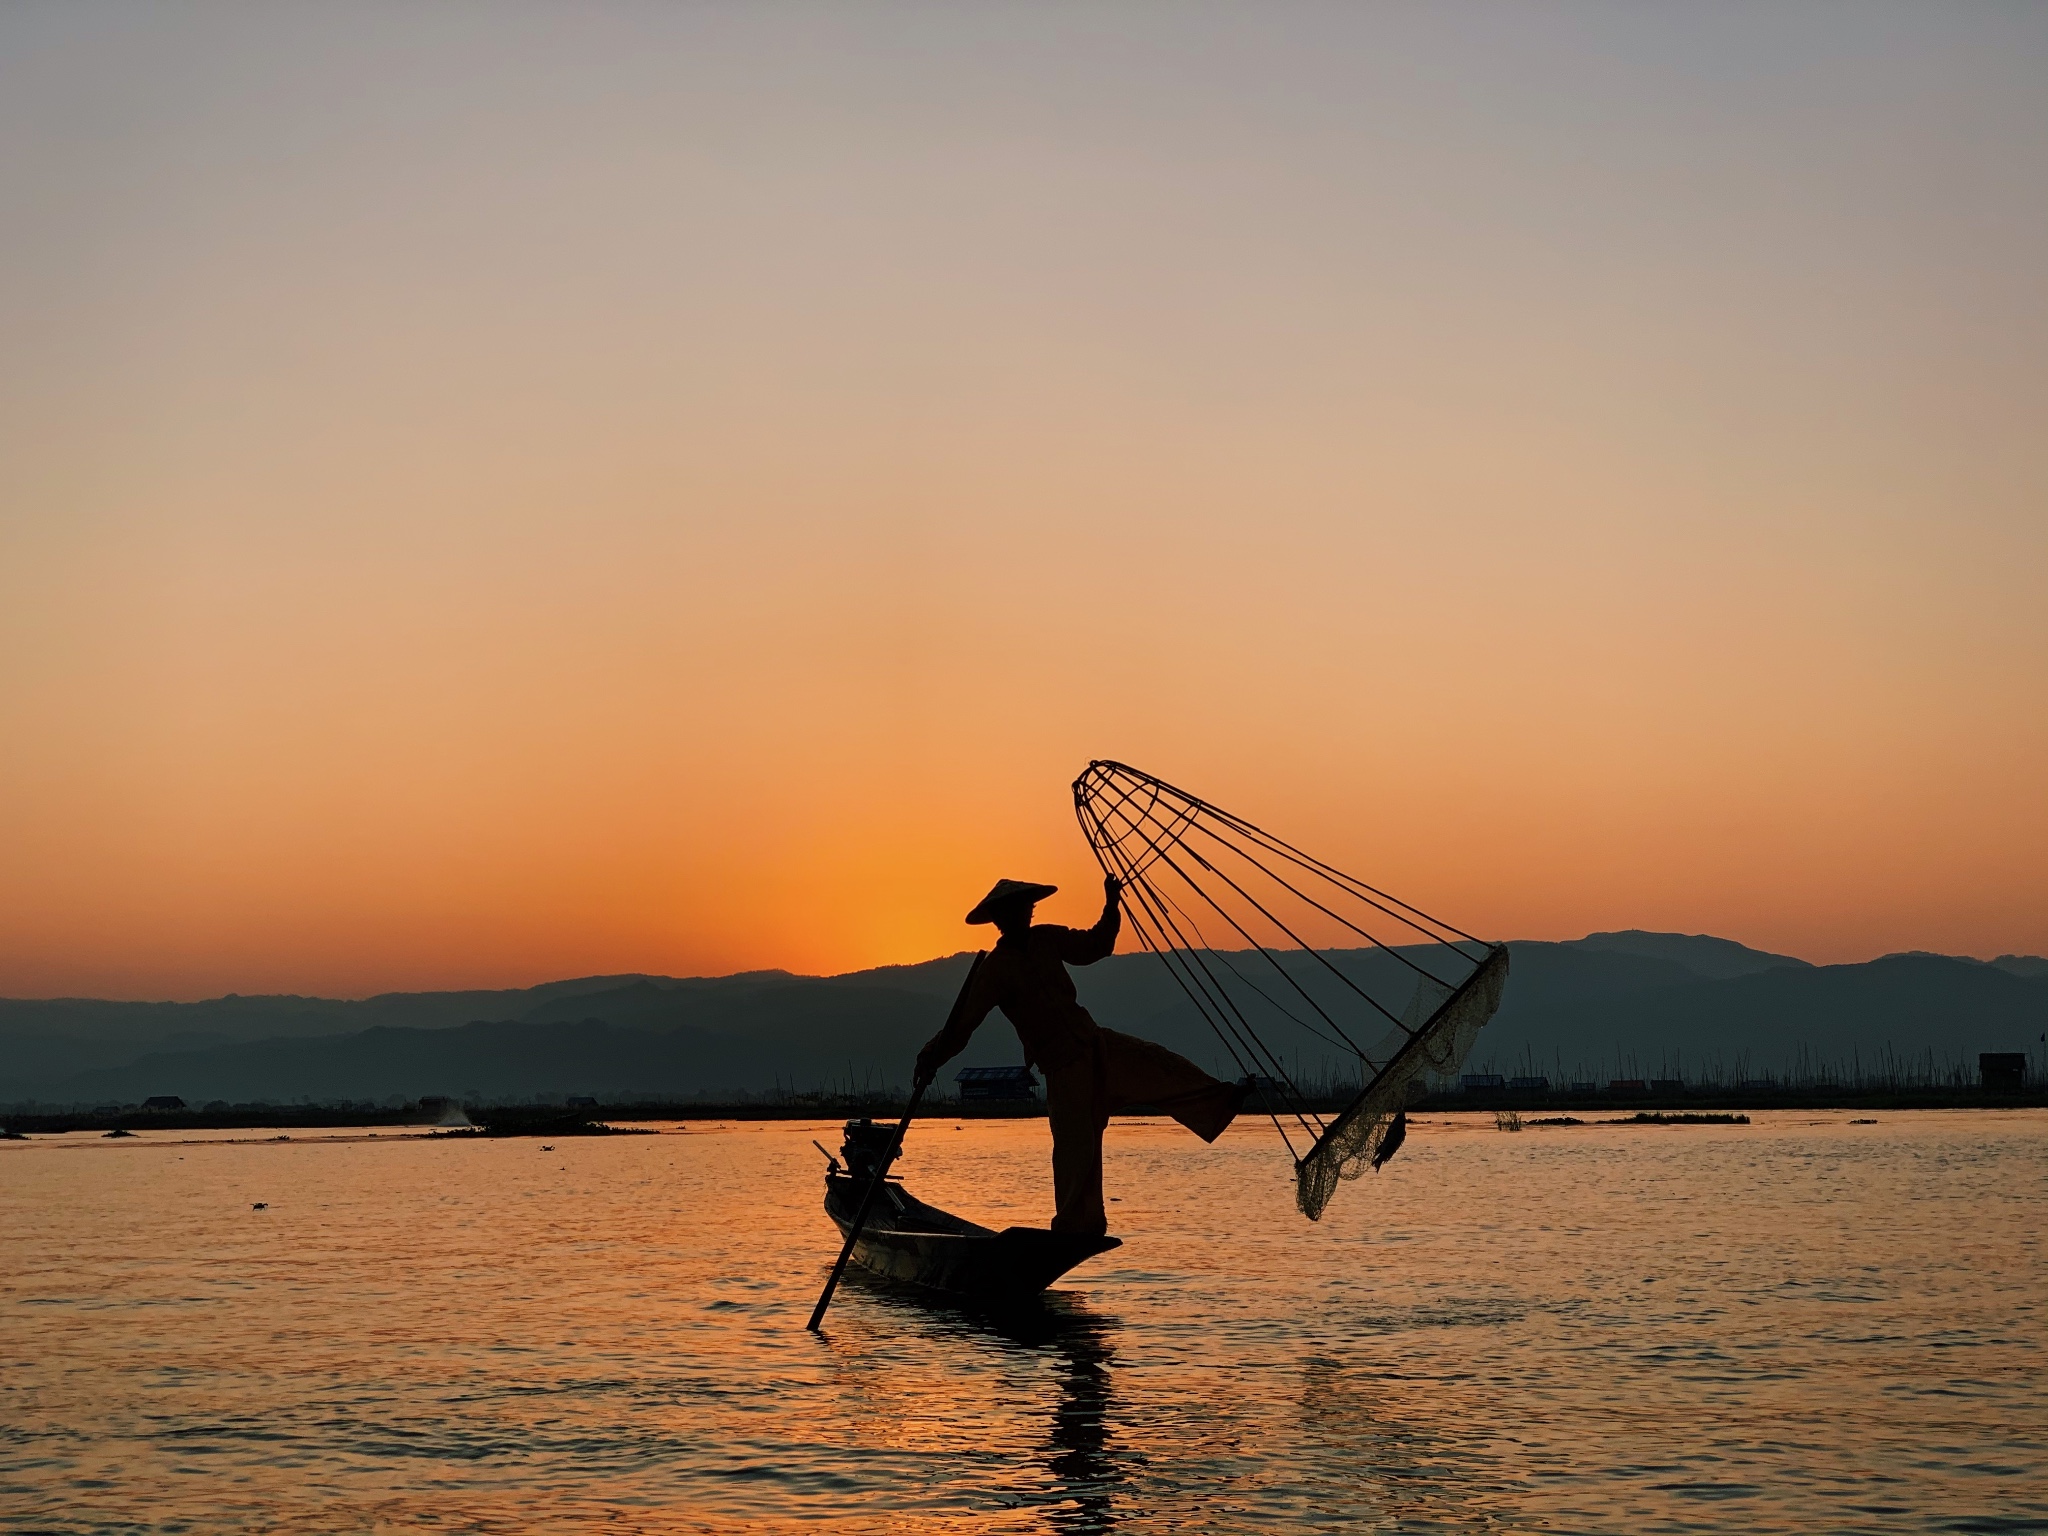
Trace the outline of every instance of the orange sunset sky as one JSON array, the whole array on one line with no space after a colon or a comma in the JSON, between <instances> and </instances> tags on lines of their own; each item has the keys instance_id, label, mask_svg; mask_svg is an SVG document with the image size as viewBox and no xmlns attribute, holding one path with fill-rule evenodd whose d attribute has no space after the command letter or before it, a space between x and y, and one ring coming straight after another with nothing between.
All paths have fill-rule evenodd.
<instances>
[{"instance_id":1,"label":"orange sunset sky","mask_svg":"<svg viewBox=\"0 0 2048 1536\"><path fill-rule=\"evenodd\" d=\"M1066 785L1091 756L1117 756L1192 788L1478 934L1549 939L1626 926L1713 932L1818 960L2048 949L2048 9L1983 5L20 6L0 21L0 994L158 998L518 984L599 971L843 970L967 948L961 914L997 874L1060 881L1047 917L1085 920L1099 892Z\"/></svg>"}]
</instances>

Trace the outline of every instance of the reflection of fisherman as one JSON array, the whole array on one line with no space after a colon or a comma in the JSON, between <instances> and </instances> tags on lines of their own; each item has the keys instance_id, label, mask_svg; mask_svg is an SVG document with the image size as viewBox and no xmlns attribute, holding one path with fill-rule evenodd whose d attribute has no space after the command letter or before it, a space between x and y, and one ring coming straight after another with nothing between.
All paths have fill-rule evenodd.
<instances>
[{"instance_id":1,"label":"reflection of fisherman","mask_svg":"<svg viewBox=\"0 0 2048 1536\"><path fill-rule=\"evenodd\" d=\"M928 1084L944 1064L960 1052L991 1009L999 1007L1017 1030L1027 1061L1044 1071L1052 1136L1056 1210L1052 1230L1098 1236L1107 1229L1102 1186L1102 1138L1110 1115L1132 1106L1150 1104L1210 1142L1230 1124L1250 1091L1250 1083L1232 1084L1217 1080L1182 1057L1154 1043L1100 1027L1080 1005L1065 965L1089 965L1112 953L1119 929L1119 881L1105 880L1105 910L1090 930L1031 924L1033 906L1057 887L1001 879L967 917L968 923L995 923L1001 934L949 1024L920 1051L916 1066L919 1084Z\"/></svg>"}]
</instances>

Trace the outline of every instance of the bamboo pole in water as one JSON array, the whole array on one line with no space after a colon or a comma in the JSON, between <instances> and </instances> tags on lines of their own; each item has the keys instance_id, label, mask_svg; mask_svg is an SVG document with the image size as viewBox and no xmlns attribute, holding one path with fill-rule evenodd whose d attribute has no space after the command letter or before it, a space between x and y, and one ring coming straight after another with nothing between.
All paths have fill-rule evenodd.
<instances>
[{"instance_id":1,"label":"bamboo pole in water","mask_svg":"<svg viewBox=\"0 0 2048 1536\"><path fill-rule=\"evenodd\" d=\"M807 1325L809 1331L818 1331L854 1248L925 1092L929 1080L920 1078L915 1082L910 1100L885 1152L879 1160L853 1221L850 1225L840 1254L826 1282ZM951 1025L965 1004L977 973L986 956L985 950L976 954L962 987L948 1015L947 1024Z\"/></svg>"}]
</instances>

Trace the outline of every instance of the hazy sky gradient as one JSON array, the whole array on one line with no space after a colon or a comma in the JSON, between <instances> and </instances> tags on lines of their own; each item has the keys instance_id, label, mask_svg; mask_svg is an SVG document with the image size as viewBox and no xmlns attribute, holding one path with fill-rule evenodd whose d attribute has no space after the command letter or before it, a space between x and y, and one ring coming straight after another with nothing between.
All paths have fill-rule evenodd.
<instances>
[{"instance_id":1,"label":"hazy sky gradient","mask_svg":"<svg viewBox=\"0 0 2048 1536\"><path fill-rule=\"evenodd\" d=\"M1090 756L1116 756L1186 784L1480 934L1557 938L1615 925L1708 930L1826 960L1911 948L2048 951L2048 6L1799 6L7 6L0 25L0 993L162 996L518 983L593 971L837 970L965 947L959 915L998 873L1062 882L1049 917L1091 916L1092 869L1065 787Z\"/></svg>"}]
</instances>

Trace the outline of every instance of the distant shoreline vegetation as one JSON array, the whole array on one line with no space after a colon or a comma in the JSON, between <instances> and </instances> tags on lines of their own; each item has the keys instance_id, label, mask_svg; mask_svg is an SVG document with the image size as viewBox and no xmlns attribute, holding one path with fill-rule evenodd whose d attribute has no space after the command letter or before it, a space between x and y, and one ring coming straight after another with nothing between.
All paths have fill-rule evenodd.
<instances>
[{"instance_id":1,"label":"distant shoreline vegetation","mask_svg":"<svg viewBox=\"0 0 2048 1536\"><path fill-rule=\"evenodd\" d=\"M351 1105L225 1105L175 1110L103 1107L93 1111L19 1109L0 1114L0 1136L17 1137L92 1131L181 1131L357 1127L469 1136L606 1134L605 1128L654 1122L835 1121L862 1115L886 1118L902 1113L903 1095L894 1092L839 1096L820 1094L757 1097L723 1102L628 1099L595 1102L567 1113L559 1105L462 1104L467 1120L451 1121L442 1102L387 1108ZM1659 1093L1624 1091L1490 1094L1477 1092L1435 1092L1411 1101L1411 1113L1493 1112L1514 1114L1577 1111L1603 1115L1595 1124L1733 1123L1727 1117L1750 1110L1917 1110L2048 1107L2048 1085L2037 1083L2015 1091L1977 1087L1886 1090L1785 1087L1769 1091L1725 1092L1709 1088ZM926 1101L926 1117L945 1120L1043 1118L1043 1100L967 1101L943 1097ZM1337 1111L1346 1100L1331 1097L1316 1107ZM1148 1118L1141 1106L1118 1119ZM1256 1098L1247 1113L1259 1113Z\"/></svg>"}]
</instances>

